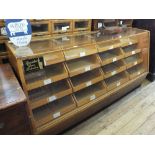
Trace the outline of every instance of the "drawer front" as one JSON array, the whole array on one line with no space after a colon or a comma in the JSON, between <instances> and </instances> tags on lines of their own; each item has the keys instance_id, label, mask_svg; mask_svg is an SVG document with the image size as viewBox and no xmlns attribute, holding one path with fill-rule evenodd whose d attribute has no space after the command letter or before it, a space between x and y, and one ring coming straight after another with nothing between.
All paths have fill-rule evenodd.
<instances>
[{"instance_id":1,"label":"drawer front","mask_svg":"<svg viewBox=\"0 0 155 155\"><path fill-rule=\"evenodd\" d=\"M0 112L0 134L30 134L30 130L27 117L24 105L22 105L17 108L11 109L6 111Z\"/></svg>"}]
</instances>

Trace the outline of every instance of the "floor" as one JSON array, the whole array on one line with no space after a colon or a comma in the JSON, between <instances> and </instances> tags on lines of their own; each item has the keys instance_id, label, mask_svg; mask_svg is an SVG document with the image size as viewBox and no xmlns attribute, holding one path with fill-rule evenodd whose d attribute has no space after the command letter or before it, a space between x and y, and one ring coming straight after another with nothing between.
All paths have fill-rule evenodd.
<instances>
[{"instance_id":1,"label":"floor","mask_svg":"<svg viewBox=\"0 0 155 155\"><path fill-rule=\"evenodd\" d=\"M136 135L155 134L155 82L150 83L149 81L145 80L141 87L138 88L116 102L112 105L93 116L75 127L64 133L66 135L112 135Z\"/></svg>"}]
</instances>

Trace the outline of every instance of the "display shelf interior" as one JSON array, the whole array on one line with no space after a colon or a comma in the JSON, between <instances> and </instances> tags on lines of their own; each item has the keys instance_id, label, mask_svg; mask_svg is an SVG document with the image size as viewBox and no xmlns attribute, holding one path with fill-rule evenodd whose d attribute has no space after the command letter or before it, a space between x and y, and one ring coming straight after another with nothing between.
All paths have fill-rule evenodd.
<instances>
[{"instance_id":1,"label":"display shelf interior","mask_svg":"<svg viewBox=\"0 0 155 155\"><path fill-rule=\"evenodd\" d=\"M0 42L0 54L4 53L5 51L6 53L6 47L4 42Z\"/></svg>"},{"instance_id":2,"label":"display shelf interior","mask_svg":"<svg viewBox=\"0 0 155 155\"><path fill-rule=\"evenodd\" d=\"M74 20L73 23L74 24L73 27L74 27L73 31L84 30L89 30L90 28L90 20Z\"/></svg>"},{"instance_id":3,"label":"display shelf interior","mask_svg":"<svg viewBox=\"0 0 155 155\"><path fill-rule=\"evenodd\" d=\"M96 54L94 55L89 56L76 59L68 61L66 63L69 73L71 77L77 75L81 73L83 73L98 67L100 66L98 58L98 57Z\"/></svg>"},{"instance_id":4,"label":"display shelf interior","mask_svg":"<svg viewBox=\"0 0 155 155\"><path fill-rule=\"evenodd\" d=\"M72 25L70 24L72 24L70 20L69 21L65 20L57 20L55 21L54 19L52 23L53 27L53 33L58 33L71 32L72 30Z\"/></svg>"},{"instance_id":5,"label":"display shelf interior","mask_svg":"<svg viewBox=\"0 0 155 155\"><path fill-rule=\"evenodd\" d=\"M133 55L126 58L124 60L126 64L127 68L129 68L142 62L143 60L141 53L135 55Z\"/></svg>"},{"instance_id":6,"label":"display shelf interior","mask_svg":"<svg viewBox=\"0 0 155 155\"><path fill-rule=\"evenodd\" d=\"M63 97L72 93L72 89L68 81L69 80L61 80L63 81L59 81L45 86L40 88L29 91L29 98L32 109L33 109L48 103L49 102L51 102L55 100Z\"/></svg>"},{"instance_id":7,"label":"display shelf interior","mask_svg":"<svg viewBox=\"0 0 155 155\"><path fill-rule=\"evenodd\" d=\"M64 53L66 60L69 60L82 57L94 54L98 52L95 45L89 45L85 46L81 47L83 46L79 47L77 47L65 50Z\"/></svg>"},{"instance_id":8,"label":"display shelf interior","mask_svg":"<svg viewBox=\"0 0 155 155\"><path fill-rule=\"evenodd\" d=\"M53 102L48 104L48 105L43 106L34 110L33 111L34 117L36 124L37 128L38 127L55 119L65 114L66 113L67 113L76 108L76 105L74 101L72 96L70 95L68 96L66 96Z\"/></svg>"},{"instance_id":9,"label":"display shelf interior","mask_svg":"<svg viewBox=\"0 0 155 155\"><path fill-rule=\"evenodd\" d=\"M72 88L73 86L73 91L75 92L82 89L92 85L93 84L97 83L98 82L103 80L103 74L100 68L96 69L95 69L91 71L75 76L70 79L71 80Z\"/></svg>"},{"instance_id":10,"label":"display shelf interior","mask_svg":"<svg viewBox=\"0 0 155 155\"><path fill-rule=\"evenodd\" d=\"M117 61L118 60L123 58L124 56L120 48L116 48L116 49L109 50L105 52L99 53L100 59L101 57L102 65L103 65L113 62Z\"/></svg>"},{"instance_id":11,"label":"display shelf interior","mask_svg":"<svg viewBox=\"0 0 155 155\"><path fill-rule=\"evenodd\" d=\"M104 73L104 77L107 78L114 75L119 73L127 69L126 68L126 67L123 60L118 60L120 61L117 61L113 63L107 64L109 65L102 66L102 69Z\"/></svg>"},{"instance_id":12,"label":"display shelf interior","mask_svg":"<svg viewBox=\"0 0 155 155\"><path fill-rule=\"evenodd\" d=\"M139 64L128 69L127 72L129 73L130 79L132 79L141 74L145 71L144 66L142 63L140 64Z\"/></svg>"},{"instance_id":13,"label":"display shelf interior","mask_svg":"<svg viewBox=\"0 0 155 155\"><path fill-rule=\"evenodd\" d=\"M138 44L134 44L132 45L128 45L130 46L123 47L123 52L124 50L125 57L129 57L128 56L136 54L141 52L141 50L138 46Z\"/></svg>"},{"instance_id":14,"label":"display shelf interior","mask_svg":"<svg viewBox=\"0 0 155 155\"><path fill-rule=\"evenodd\" d=\"M84 104L88 103L93 100L97 98L95 97L98 97L106 93L106 89L104 84L103 82L99 82L95 84L90 86L75 93L74 94L76 101L78 106L80 106Z\"/></svg>"},{"instance_id":15,"label":"display shelf interior","mask_svg":"<svg viewBox=\"0 0 155 155\"><path fill-rule=\"evenodd\" d=\"M35 22L31 24L32 32L32 34L37 35L45 34L45 33L49 34L48 29L48 22L46 23Z\"/></svg>"},{"instance_id":16,"label":"display shelf interior","mask_svg":"<svg viewBox=\"0 0 155 155\"><path fill-rule=\"evenodd\" d=\"M138 42L139 41L135 38L122 38L124 39L120 39L121 45L121 47L129 46L130 45L137 44Z\"/></svg>"},{"instance_id":17,"label":"display shelf interior","mask_svg":"<svg viewBox=\"0 0 155 155\"><path fill-rule=\"evenodd\" d=\"M50 79L52 83L53 82L54 82L67 78L68 76L68 74L66 69L64 63L58 63L60 64L56 64L48 66L41 70L35 72L29 73L28 72L25 76L26 82L28 86L28 89L33 89L38 87L41 86L45 85L45 80L46 80Z\"/></svg>"},{"instance_id":18,"label":"display shelf interior","mask_svg":"<svg viewBox=\"0 0 155 155\"><path fill-rule=\"evenodd\" d=\"M106 25L106 27L117 26L118 23L116 19L105 19L103 20L105 27Z\"/></svg>"},{"instance_id":19,"label":"display shelf interior","mask_svg":"<svg viewBox=\"0 0 155 155\"><path fill-rule=\"evenodd\" d=\"M109 78L105 79L105 82L107 86L108 90L111 90L119 86L127 81L128 79L126 72L122 72L120 73L115 75Z\"/></svg>"}]
</instances>

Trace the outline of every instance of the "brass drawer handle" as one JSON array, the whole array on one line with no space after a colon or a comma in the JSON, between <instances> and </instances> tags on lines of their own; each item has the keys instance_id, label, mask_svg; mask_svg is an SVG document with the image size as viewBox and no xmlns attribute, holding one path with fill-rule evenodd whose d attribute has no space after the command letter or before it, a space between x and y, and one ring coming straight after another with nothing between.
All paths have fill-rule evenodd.
<instances>
[{"instance_id":1,"label":"brass drawer handle","mask_svg":"<svg viewBox=\"0 0 155 155\"><path fill-rule=\"evenodd\" d=\"M5 124L2 122L0 122L0 129L3 129Z\"/></svg>"}]
</instances>

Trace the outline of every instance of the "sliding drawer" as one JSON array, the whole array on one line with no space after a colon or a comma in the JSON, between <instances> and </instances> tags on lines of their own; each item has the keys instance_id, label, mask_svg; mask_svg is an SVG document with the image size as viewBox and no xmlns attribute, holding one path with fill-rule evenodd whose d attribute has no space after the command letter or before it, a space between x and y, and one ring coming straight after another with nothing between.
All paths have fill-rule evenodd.
<instances>
[{"instance_id":1,"label":"sliding drawer","mask_svg":"<svg viewBox=\"0 0 155 155\"><path fill-rule=\"evenodd\" d=\"M116 48L116 49L109 50L105 52L99 53L100 58L101 60L101 64L104 65L117 61L123 58L124 58L124 56L122 50L120 48Z\"/></svg>"},{"instance_id":2,"label":"sliding drawer","mask_svg":"<svg viewBox=\"0 0 155 155\"><path fill-rule=\"evenodd\" d=\"M55 51L57 52L53 52L49 54L47 54L43 56L44 60L44 65L46 66L54 64L61 62L63 62L65 60L64 55L62 51Z\"/></svg>"},{"instance_id":3,"label":"sliding drawer","mask_svg":"<svg viewBox=\"0 0 155 155\"><path fill-rule=\"evenodd\" d=\"M109 78L105 79L105 82L107 86L108 91L109 91L118 87L128 81L128 77L126 72L122 72Z\"/></svg>"},{"instance_id":4,"label":"sliding drawer","mask_svg":"<svg viewBox=\"0 0 155 155\"><path fill-rule=\"evenodd\" d=\"M60 64L56 64L48 66L41 70L34 72L25 74L26 82L27 86L27 90L31 90L42 86L47 85L54 82L67 78L68 76L67 70L64 64L65 63L58 63Z\"/></svg>"},{"instance_id":5,"label":"sliding drawer","mask_svg":"<svg viewBox=\"0 0 155 155\"><path fill-rule=\"evenodd\" d=\"M73 20L73 30L74 32L79 31L91 31L91 20L89 19L77 19Z\"/></svg>"},{"instance_id":6,"label":"sliding drawer","mask_svg":"<svg viewBox=\"0 0 155 155\"><path fill-rule=\"evenodd\" d=\"M70 77L86 72L94 69L99 67L100 65L98 55L95 54L93 55L81 58L80 58L73 60L67 61L66 64L67 68L69 72Z\"/></svg>"},{"instance_id":7,"label":"sliding drawer","mask_svg":"<svg viewBox=\"0 0 155 155\"><path fill-rule=\"evenodd\" d=\"M102 69L104 73L104 77L107 78L108 78L115 75L116 74L117 74L127 69L126 68L126 67L123 60L118 60L120 61L117 61L113 63L107 64L109 65L102 66Z\"/></svg>"},{"instance_id":8,"label":"sliding drawer","mask_svg":"<svg viewBox=\"0 0 155 155\"><path fill-rule=\"evenodd\" d=\"M140 53L126 58L124 60L126 64L127 69L140 63L143 62L142 54Z\"/></svg>"},{"instance_id":9,"label":"sliding drawer","mask_svg":"<svg viewBox=\"0 0 155 155\"><path fill-rule=\"evenodd\" d=\"M31 22L32 34L33 36L48 35L50 34L49 25L49 21L33 21Z\"/></svg>"},{"instance_id":10,"label":"sliding drawer","mask_svg":"<svg viewBox=\"0 0 155 155\"><path fill-rule=\"evenodd\" d=\"M143 73L144 73L145 69L144 70L144 65L142 64L138 64L140 65L137 65L133 67L132 67L126 71L130 74L129 75L130 79L132 79L138 76Z\"/></svg>"},{"instance_id":11,"label":"sliding drawer","mask_svg":"<svg viewBox=\"0 0 155 155\"><path fill-rule=\"evenodd\" d=\"M103 74L101 69L99 68L97 69L95 69L91 71L75 76L70 78L71 84L74 92L78 91L82 89L92 85L98 82L103 80Z\"/></svg>"},{"instance_id":12,"label":"sliding drawer","mask_svg":"<svg viewBox=\"0 0 155 155\"><path fill-rule=\"evenodd\" d=\"M122 48L124 53L125 57L130 57L128 56L134 55L141 52L141 50L138 46L138 44L131 44L133 45L129 45Z\"/></svg>"},{"instance_id":13,"label":"sliding drawer","mask_svg":"<svg viewBox=\"0 0 155 155\"><path fill-rule=\"evenodd\" d=\"M64 50L64 53L66 60L69 60L78 58L94 54L98 52L96 46L97 45L88 45L86 46L82 46L76 47L69 49Z\"/></svg>"},{"instance_id":14,"label":"sliding drawer","mask_svg":"<svg viewBox=\"0 0 155 155\"><path fill-rule=\"evenodd\" d=\"M51 26L52 24L52 33L55 33L53 34L58 33L63 33L72 32L72 20L54 20L50 21L52 22Z\"/></svg>"},{"instance_id":15,"label":"sliding drawer","mask_svg":"<svg viewBox=\"0 0 155 155\"><path fill-rule=\"evenodd\" d=\"M43 106L34 110L33 109L34 118L36 126L37 127L41 126L56 119L73 110L76 108L76 104L72 96L73 95L68 95L70 96L66 96L60 99L48 104L48 105Z\"/></svg>"},{"instance_id":16,"label":"sliding drawer","mask_svg":"<svg viewBox=\"0 0 155 155\"><path fill-rule=\"evenodd\" d=\"M91 86L81 90L75 93L74 92L74 96L78 106L81 106L88 103L93 100L102 95L106 93L106 89L105 84L102 80L102 82L99 82Z\"/></svg>"},{"instance_id":17,"label":"sliding drawer","mask_svg":"<svg viewBox=\"0 0 155 155\"><path fill-rule=\"evenodd\" d=\"M111 41L106 41L97 43L98 51L100 52L109 51L107 50L112 50L112 49L120 47L120 41L118 40L109 40Z\"/></svg>"},{"instance_id":18,"label":"sliding drawer","mask_svg":"<svg viewBox=\"0 0 155 155\"><path fill-rule=\"evenodd\" d=\"M31 108L34 109L44 105L50 102L54 102L53 101L63 97L72 93L72 89L70 84L68 80L61 80L63 81L59 81L37 89L35 89L31 91L29 91L29 99Z\"/></svg>"},{"instance_id":19,"label":"sliding drawer","mask_svg":"<svg viewBox=\"0 0 155 155\"><path fill-rule=\"evenodd\" d=\"M130 45L137 44L138 42L137 38L122 38L124 39L120 39L121 47L129 46Z\"/></svg>"}]
</instances>

